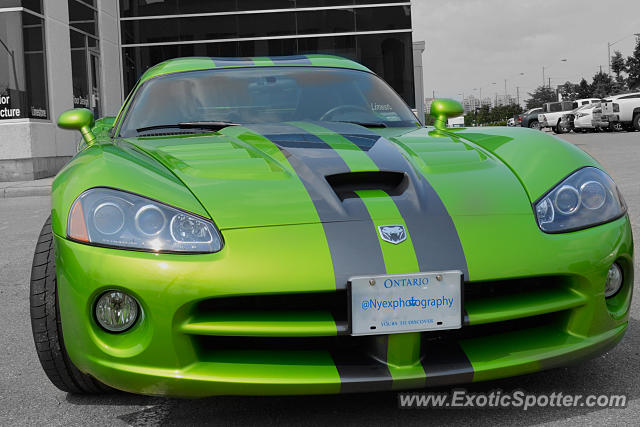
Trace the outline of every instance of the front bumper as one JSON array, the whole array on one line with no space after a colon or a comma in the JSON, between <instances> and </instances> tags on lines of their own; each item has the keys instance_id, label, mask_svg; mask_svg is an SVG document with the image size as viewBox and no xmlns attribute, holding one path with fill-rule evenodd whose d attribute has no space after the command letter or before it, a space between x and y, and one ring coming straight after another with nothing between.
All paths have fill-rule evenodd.
<instances>
[{"instance_id":1,"label":"front bumper","mask_svg":"<svg viewBox=\"0 0 640 427\"><path fill-rule=\"evenodd\" d=\"M92 247L55 237L61 317L66 348L74 364L106 384L125 391L144 394L195 397L226 394L259 395L292 394L317 394L413 388L488 380L538 371L597 356L616 344L625 334L633 283L632 238L627 217L605 225L565 235L546 235L529 226L529 218L517 216L454 218L459 229L496 230L490 223L500 223L505 238L490 240L478 233L462 240L468 262L471 281L465 284L465 325L461 330L355 338L348 335L346 296L335 290L332 272L324 259L306 256L319 241L300 242L299 236L314 236L315 224L295 226L223 231L228 245L220 253L205 255L153 254ZM139 299L143 315L131 331L111 335L98 327L92 317L92 304L105 289L125 289ZM625 285L620 293L607 302L603 296L603 285L609 265L616 260L625 270ZM274 256L263 250L278 241Z\"/></svg>"}]
</instances>

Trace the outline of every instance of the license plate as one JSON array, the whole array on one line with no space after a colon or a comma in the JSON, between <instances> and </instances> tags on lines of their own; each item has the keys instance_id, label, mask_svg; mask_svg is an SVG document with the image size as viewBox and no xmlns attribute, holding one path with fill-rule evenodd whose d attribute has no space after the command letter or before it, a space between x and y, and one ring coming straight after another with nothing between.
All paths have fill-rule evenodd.
<instances>
[{"instance_id":1,"label":"license plate","mask_svg":"<svg viewBox=\"0 0 640 427\"><path fill-rule=\"evenodd\" d=\"M462 293L463 275L461 271L436 272L392 275L362 276L350 278L349 285L351 310L350 315L351 335L373 335L436 330L457 329L462 327L463 310Z\"/></svg>"}]
</instances>

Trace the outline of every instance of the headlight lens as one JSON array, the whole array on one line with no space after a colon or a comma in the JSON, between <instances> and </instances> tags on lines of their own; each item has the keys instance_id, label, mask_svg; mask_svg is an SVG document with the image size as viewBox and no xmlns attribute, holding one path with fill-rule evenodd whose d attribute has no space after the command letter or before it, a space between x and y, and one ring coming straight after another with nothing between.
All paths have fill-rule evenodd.
<instances>
[{"instance_id":1,"label":"headlight lens","mask_svg":"<svg viewBox=\"0 0 640 427\"><path fill-rule=\"evenodd\" d=\"M107 188L95 188L86 191L77 198L71 209L68 221L68 236L74 240L97 245L157 252L189 252L208 253L220 251L222 247L222 239L215 225L209 220L164 204L131 193Z\"/></svg>"},{"instance_id":2,"label":"headlight lens","mask_svg":"<svg viewBox=\"0 0 640 427\"><path fill-rule=\"evenodd\" d=\"M605 173L595 167L586 167L572 174L534 204L535 212L539 226L544 231L550 233L559 233L573 231L601 224L618 218L626 212L626 206L613 180Z\"/></svg>"}]
</instances>

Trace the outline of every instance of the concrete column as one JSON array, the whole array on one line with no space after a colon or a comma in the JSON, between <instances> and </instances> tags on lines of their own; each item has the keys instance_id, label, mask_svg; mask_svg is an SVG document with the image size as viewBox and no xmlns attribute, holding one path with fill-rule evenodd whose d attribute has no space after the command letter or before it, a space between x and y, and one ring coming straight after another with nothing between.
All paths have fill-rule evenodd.
<instances>
[{"instance_id":1,"label":"concrete column","mask_svg":"<svg viewBox=\"0 0 640 427\"><path fill-rule=\"evenodd\" d=\"M101 111L104 116L116 116L123 101L122 95L123 89L122 58L119 40L120 40L118 1L110 0L98 0L97 5L99 12L99 30L101 62L101 87L102 107Z\"/></svg>"},{"instance_id":2,"label":"concrete column","mask_svg":"<svg viewBox=\"0 0 640 427\"><path fill-rule=\"evenodd\" d=\"M413 53L414 75L415 98L416 110L420 121L423 125L425 121L425 99L424 92L423 69L422 57L425 50L425 41L413 42Z\"/></svg>"},{"instance_id":3,"label":"concrete column","mask_svg":"<svg viewBox=\"0 0 640 427\"><path fill-rule=\"evenodd\" d=\"M32 139L33 157L39 157L45 154L65 157L74 155L80 136L78 132L64 131L55 126L58 116L67 109L73 108L73 97L69 25L68 0L48 0L43 2L45 21L47 66L49 101L49 117L51 121L51 131L47 138ZM50 150L53 145L54 151Z\"/></svg>"}]
</instances>

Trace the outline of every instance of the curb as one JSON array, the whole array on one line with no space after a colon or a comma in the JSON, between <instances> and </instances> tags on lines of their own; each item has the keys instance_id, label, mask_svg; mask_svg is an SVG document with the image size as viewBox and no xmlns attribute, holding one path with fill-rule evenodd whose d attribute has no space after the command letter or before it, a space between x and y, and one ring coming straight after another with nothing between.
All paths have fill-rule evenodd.
<instances>
[{"instance_id":1,"label":"curb","mask_svg":"<svg viewBox=\"0 0 640 427\"><path fill-rule=\"evenodd\" d=\"M26 187L14 187L0 188L0 199L23 197L46 196L51 194L51 186L36 186L30 187Z\"/></svg>"}]
</instances>

